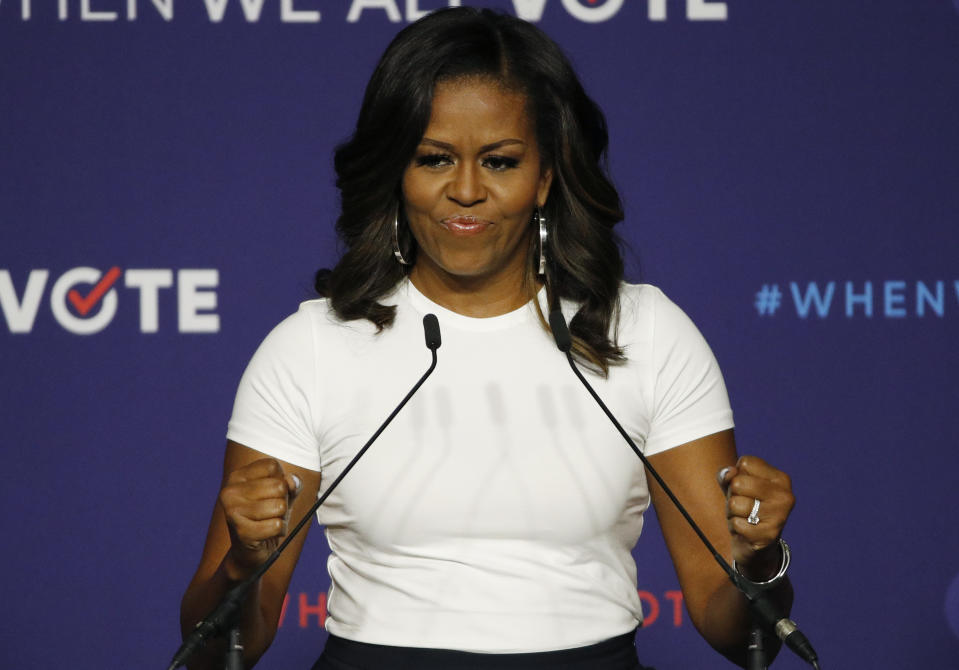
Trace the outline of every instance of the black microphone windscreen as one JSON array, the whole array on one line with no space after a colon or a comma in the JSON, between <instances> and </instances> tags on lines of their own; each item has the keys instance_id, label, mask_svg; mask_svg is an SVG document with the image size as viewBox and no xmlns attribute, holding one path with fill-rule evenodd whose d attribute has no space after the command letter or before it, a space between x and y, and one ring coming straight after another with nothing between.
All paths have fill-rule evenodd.
<instances>
[{"instance_id":1,"label":"black microphone windscreen","mask_svg":"<svg viewBox=\"0 0 959 670\"><path fill-rule=\"evenodd\" d=\"M423 321L426 345L431 350L435 350L441 346L441 337L439 325L437 317L434 314L430 313L424 316Z\"/></svg>"},{"instance_id":2,"label":"black microphone windscreen","mask_svg":"<svg viewBox=\"0 0 959 670\"><path fill-rule=\"evenodd\" d=\"M564 353L568 353L572 346L571 336L562 313L558 308L549 313L549 325L558 348Z\"/></svg>"}]
</instances>

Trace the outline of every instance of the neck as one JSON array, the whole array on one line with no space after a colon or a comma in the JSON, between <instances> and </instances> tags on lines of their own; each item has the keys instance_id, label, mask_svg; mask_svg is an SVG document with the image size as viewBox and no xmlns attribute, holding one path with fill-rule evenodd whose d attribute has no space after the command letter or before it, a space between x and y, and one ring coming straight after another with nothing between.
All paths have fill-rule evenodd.
<instances>
[{"instance_id":1,"label":"neck","mask_svg":"<svg viewBox=\"0 0 959 670\"><path fill-rule=\"evenodd\" d=\"M481 277L464 277L426 272L418 266L414 266L409 276L411 283L427 298L445 308L462 315L475 318L485 318L502 315L515 310L528 303L535 295L541 285L537 280L530 285L522 276L491 282Z\"/></svg>"}]
</instances>

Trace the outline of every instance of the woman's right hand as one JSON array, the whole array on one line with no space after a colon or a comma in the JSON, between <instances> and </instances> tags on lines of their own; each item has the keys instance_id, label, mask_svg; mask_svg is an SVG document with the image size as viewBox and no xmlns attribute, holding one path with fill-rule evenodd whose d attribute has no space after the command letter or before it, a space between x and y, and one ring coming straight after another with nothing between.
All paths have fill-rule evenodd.
<instances>
[{"instance_id":1,"label":"woman's right hand","mask_svg":"<svg viewBox=\"0 0 959 670\"><path fill-rule=\"evenodd\" d=\"M199 621L217 605L230 589L253 573L288 534L288 519L298 519L305 514L316 499L321 480L320 472L268 457L263 453L233 441L227 441L219 493L215 502L200 562L181 603L181 629L184 636L189 635ZM240 617L246 667L250 667L267 649L276 632L291 578L311 524L307 524L262 578L258 588L249 590ZM191 664L190 668L222 668L222 658L227 646L221 640L210 644Z\"/></svg>"},{"instance_id":2,"label":"woman's right hand","mask_svg":"<svg viewBox=\"0 0 959 670\"><path fill-rule=\"evenodd\" d=\"M225 560L225 566L230 578L238 581L246 578L269 557L287 534L290 510L294 500L302 487L298 477L292 473L286 474L277 459L264 458L252 462L229 473L219 495L219 502L224 512L230 537L231 545Z\"/></svg>"}]
</instances>

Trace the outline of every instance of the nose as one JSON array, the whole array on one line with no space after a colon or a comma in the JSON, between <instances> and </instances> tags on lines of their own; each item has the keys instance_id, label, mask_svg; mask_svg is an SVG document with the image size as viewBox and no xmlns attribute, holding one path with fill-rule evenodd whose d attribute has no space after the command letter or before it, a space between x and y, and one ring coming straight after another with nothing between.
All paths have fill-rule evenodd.
<instances>
[{"instance_id":1,"label":"nose","mask_svg":"<svg viewBox=\"0 0 959 670\"><path fill-rule=\"evenodd\" d=\"M458 165L452 175L447 188L447 197L465 208L479 203L486 199L486 192L479 166L467 163Z\"/></svg>"}]
</instances>

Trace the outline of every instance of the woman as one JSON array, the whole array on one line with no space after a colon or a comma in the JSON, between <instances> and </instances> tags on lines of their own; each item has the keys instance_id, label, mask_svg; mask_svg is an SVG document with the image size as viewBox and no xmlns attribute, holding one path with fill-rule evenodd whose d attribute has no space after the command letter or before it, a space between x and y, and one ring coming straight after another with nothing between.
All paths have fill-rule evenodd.
<instances>
[{"instance_id":1,"label":"woman","mask_svg":"<svg viewBox=\"0 0 959 670\"><path fill-rule=\"evenodd\" d=\"M648 484L642 467L570 372L549 334L542 313L559 306L569 319L576 357L588 367L598 390L721 552L750 580L767 581L786 563L779 537L793 503L788 476L755 457L736 458L729 406L721 376L707 345L683 313L652 287L626 285L613 227L622 217L619 197L602 170L607 142L605 121L556 45L526 22L482 9L440 10L403 30L385 52L366 91L355 135L335 153L343 210L336 227L347 249L334 270L317 273L318 300L307 302L268 336L243 376L229 428L223 482L198 571L184 596L181 619L186 632L235 584L253 571L339 472L427 366L420 322L424 313L437 314L444 336L438 369L319 511L331 546L328 645L315 668L639 668L632 635L641 621L632 551L650 498L655 505L693 623L712 646L742 664L749 627L748 607L659 488ZM260 657L274 636L282 602L304 540L304 532L265 576L242 610L242 634L248 664ZM778 575L770 590L785 608L792 598L788 581ZM216 648L195 667L216 667Z\"/></svg>"}]
</instances>

